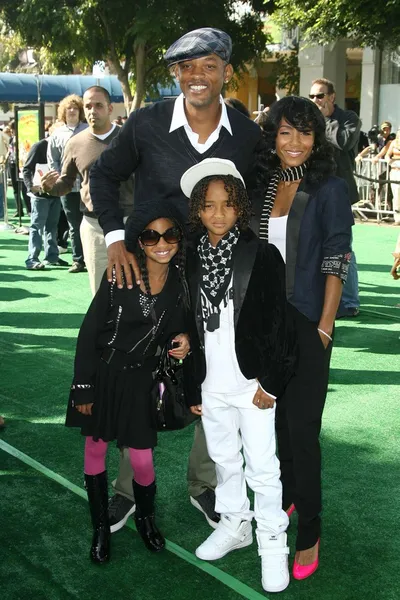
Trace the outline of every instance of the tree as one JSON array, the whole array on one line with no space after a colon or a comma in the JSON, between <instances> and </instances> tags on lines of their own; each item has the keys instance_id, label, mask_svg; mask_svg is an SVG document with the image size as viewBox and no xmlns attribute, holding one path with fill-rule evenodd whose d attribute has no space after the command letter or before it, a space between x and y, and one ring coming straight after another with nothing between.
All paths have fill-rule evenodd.
<instances>
[{"instance_id":1,"label":"tree","mask_svg":"<svg viewBox=\"0 0 400 600\"><path fill-rule=\"evenodd\" d=\"M303 39L313 43L324 44L344 38L352 39L357 45L384 48L394 48L400 45L400 13L399 0L387 0L383 1L370 0L276 0L276 15L279 19L280 23L288 27L299 26L301 30Z\"/></svg>"},{"instance_id":2,"label":"tree","mask_svg":"<svg viewBox=\"0 0 400 600\"><path fill-rule=\"evenodd\" d=\"M261 55L265 48L266 40L259 10L264 10L266 2L255 0L258 11L245 8L250 4L241 0L234 4L229 0L198 0L194 11L192 4L186 0L103 0L60 0L56 3L52 0L35 0L19 3L14 0L2 0L4 17L11 28L19 33L29 46L48 48L57 67L67 72L79 61L87 69L97 60L106 59L112 72L117 75L121 83L127 110L138 108L146 92L154 92L157 83L165 83L171 78L161 57L167 47L184 32L205 25L218 27L230 33L234 41L233 63L236 68L244 68L245 63ZM131 82L134 89L132 94Z\"/></svg>"},{"instance_id":3,"label":"tree","mask_svg":"<svg viewBox=\"0 0 400 600\"><path fill-rule=\"evenodd\" d=\"M287 52L279 52L275 54L276 62L273 64L272 73L269 79L273 83L279 88L286 90L288 95L299 95L300 83L300 70L298 62L298 46L294 49Z\"/></svg>"},{"instance_id":4,"label":"tree","mask_svg":"<svg viewBox=\"0 0 400 600\"><path fill-rule=\"evenodd\" d=\"M40 72L45 71L49 73L57 72L49 53L44 47L37 50L32 50L28 53L26 46L20 34L14 32L7 27L0 17L0 72Z\"/></svg>"}]
</instances>

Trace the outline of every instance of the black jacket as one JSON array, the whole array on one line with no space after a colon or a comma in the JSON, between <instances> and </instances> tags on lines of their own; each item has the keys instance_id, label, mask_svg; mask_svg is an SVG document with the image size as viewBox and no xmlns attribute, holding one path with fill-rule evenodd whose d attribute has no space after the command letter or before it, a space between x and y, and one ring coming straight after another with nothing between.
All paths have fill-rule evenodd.
<instances>
[{"instance_id":1,"label":"black jacket","mask_svg":"<svg viewBox=\"0 0 400 600\"><path fill-rule=\"evenodd\" d=\"M354 175L355 158L358 152L358 144L361 126L361 121L355 112L348 110L344 110L335 105L334 111L330 117L326 117L326 138L334 146L335 159L337 167L336 175L346 181L349 189L350 204L358 202L359 196Z\"/></svg>"},{"instance_id":2,"label":"black jacket","mask_svg":"<svg viewBox=\"0 0 400 600\"><path fill-rule=\"evenodd\" d=\"M311 321L318 322L321 316L324 302L326 277L324 266L332 261L347 262L351 249L351 228L354 223L349 197L348 187L343 180L332 176L318 184L311 184L305 175L298 189L289 212L286 239L286 299ZM254 232L258 233L263 204L254 205L254 215L251 226Z\"/></svg>"},{"instance_id":3,"label":"black jacket","mask_svg":"<svg viewBox=\"0 0 400 600\"><path fill-rule=\"evenodd\" d=\"M286 311L284 264L279 252L274 246L258 239L251 230L247 229L241 233L239 240L234 251L233 264L233 290L235 338L236 355L243 375L248 379L257 378L265 391L279 397L292 374L295 364L295 347L293 331L287 320ZM196 359L197 370L195 376L204 381L206 369L204 354L204 325L202 316L200 295L201 267L197 250L198 236L189 245L187 252L187 277L192 305L196 321L197 333L200 339L200 347L203 351Z\"/></svg>"},{"instance_id":4,"label":"black jacket","mask_svg":"<svg viewBox=\"0 0 400 600\"><path fill-rule=\"evenodd\" d=\"M149 199L162 201L168 199L173 200L185 220L188 214L188 200L184 195L180 187L180 179L185 171L205 158L217 157L232 160L244 178L249 195L252 200L257 187L256 177L258 168L258 156L264 145L261 129L253 122L235 109L226 107L233 134L233 136L222 126L218 140L202 155L192 146L183 127L169 133L175 101L165 101L132 112L117 138L108 147L93 166L90 173L90 193L96 215L105 234L117 229L124 229L122 216L119 212L117 200L120 182L128 179L131 174L135 173L134 188L135 206L144 203Z\"/></svg>"},{"instance_id":5,"label":"black jacket","mask_svg":"<svg viewBox=\"0 0 400 600\"><path fill-rule=\"evenodd\" d=\"M171 268L167 281L155 304L154 309L159 321L156 339L148 346L153 324L151 314L144 318L139 302L139 289L136 285L131 291L125 285L121 290L116 286L115 279L109 283L105 272L100 286L85 316L78 335L74 366L74 375L70 401L77 405L94 402L96 394L95 385L98 364L105 349L113 349L126 358L126 363L151 361L155 354L159 344L161 348L172 335L188 331L190 325L194 327L192 315L188 316L183 300L183 289L179 279L177 269Z\"/></svg>"}]
</instances>

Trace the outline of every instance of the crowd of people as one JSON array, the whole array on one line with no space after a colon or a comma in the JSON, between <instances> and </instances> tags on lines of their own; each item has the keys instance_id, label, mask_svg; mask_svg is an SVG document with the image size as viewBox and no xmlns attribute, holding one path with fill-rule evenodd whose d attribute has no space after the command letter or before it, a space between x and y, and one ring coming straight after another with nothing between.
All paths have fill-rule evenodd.
<instances>
[{"instance_id":1,"label":"crowd of people","mask_svg":"<svg viewBox=\"0 0 400 600\"><path fill-rule=\"evenodd\" d=\"M24 211L21 202L20 196L18 192L18 180L16 166L16 132L15 121L11 120L7 126L3 127L0 131L0 166L6 169L6 177L11 180L17 210L13 217L16 218L24 215ZM30 198L24 185L21 185L21 193L27 214L30 214L31 208ZM0 220L4 219L4 202L5 202L3 186L1 184L0 189Z\"/></svg>"},{"instance_id":2,"label":"crowd of people","mask_svg":"<svg viewBox=\"0 0 400 600\"><path fill-rule=\"evenodd\" d=\"M359 152L355 159L357 164L364 159L370 159L372 165L377 166L380 161L385 161L386 165L378 171L375 176L380 184L378 188L378 194L385 197L385 185L390 184L387 190L387 200L388 208L393 211L394 226L400 226L400 178L399 174L400 170L398 157L400 144L400 127L395 134L392 131L392 123L385 121L379 126L375 124L368 133L364 134L365 140L359 146ZM371 195L375 195L376 190L371 189ZM375 200L372 196L370 200ZM372 171L371 175L375 175Z\"/></svg>"},{"instance_id":3,"label":"crowd of people","mask_svg":"<svg viewBox=\"0 0 400 600\"><path fill-rule=\"evenodd\" d=\"M106 88L91 86L82 97L69 96L60 104L58 128L32 147L24 168L24 179L32 205L27 269L42 269L44 264L63 266L57 241L57 225L62 204L71 236L74 272L88 271L93 299L79 333L66 420L67 426L79 428L85 437L84 472L93 530L90 558L98 564L110 560L111 534L123 527L131 514L148 550L159 553L166 545L155 519L156 479L152 455L158 439L148 402L160 348L167 345L169 356L183 363L188 383L186 400L196 420L187 473L190 503L203 513L213 531L195 551L198 559L212 561L252 544L254 516L262 586L268 592L282 592L289 584L287 529L293 511L299 515L292 575L298 581L309 577L318 569L321 534L321 452L319 438L327 389L336 318L359 315L357 264L352 247L352 204L359 200L353 172L361 125L359 116L336 105L334 83L324 78L313 81L308 98L290 96L275 102L256 124L238 101L224 101L220 93L233 76L231 37L218 29L204 28L187 33L170 47L164 56L181 87L181 96L132 112L124 124L112 122L112 105ZM110 500L105 460L108 443L114 440L120 449L120 468ZM400 150L395 139L387 150L391 159L400 163ZM247 484L254 492L253 511L248 498ZM45 261L38 258L44 238Z\"/></svg>"},{"instance_id":4,"label":"crowd of people","mask_svg":"<svg viewBox=\"0 0 400 600\"><path fill-rule=\"evenodd\" d=\"M87 121L83 107L83 99L75 94L71 94L63 99L59 105L56 120L47 122L45 128L45 138L32 146L23 167L20 189L18 189L18 171L16 165L16 154L15 121L11 121L2 131L0 137L0 164L7 164L9 176L11 180L17 209L14 218L24 216L24 209L21 203L19 191L21 192L26 212L30 217L28 256L25 263L28 270L43 270L46 266L69 267L68 272L75 273L86 271L80 231L83 213L80 199L81 176L77 175L75 183L66 192L51 196L41 188L39 175L49 170L61 174L61 167L64 161L64 149L69 139L88 127ZM72 257L72 265L61 259L60 254L68 253L68 240L70 241ZM0 185L0 219L4 219L3 189ZM113 126L121 127L128 117L118 117L113 122ZM40 260L40 254L44 248L44 259Z\"/></svg>"}]
</instances>

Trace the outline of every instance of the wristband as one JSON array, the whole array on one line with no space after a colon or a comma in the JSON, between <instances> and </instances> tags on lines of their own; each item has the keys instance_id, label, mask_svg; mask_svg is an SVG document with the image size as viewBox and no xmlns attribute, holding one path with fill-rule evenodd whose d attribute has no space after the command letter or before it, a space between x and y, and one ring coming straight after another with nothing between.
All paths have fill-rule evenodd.
<instances>
[{"instance_id":1,"label":"wristband","mask_svg":"<svg viewBox=\"0 0 400 600\"><path fill-rule=\"evenodd\" d=\"M332 337L326 333L326 332L319 328L318 327L318 332L322 333L325 336L331 341L332 341Z\"/></svg>"}]
</instances>

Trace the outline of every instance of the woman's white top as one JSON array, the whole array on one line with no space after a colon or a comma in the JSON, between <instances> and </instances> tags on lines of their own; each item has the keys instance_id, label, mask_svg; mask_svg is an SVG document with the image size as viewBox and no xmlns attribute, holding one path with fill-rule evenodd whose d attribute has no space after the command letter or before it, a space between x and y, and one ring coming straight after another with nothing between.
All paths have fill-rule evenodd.
<instances>
[{"instance_id":1,"label":"woman's white top","mask_svg":"<svg viewBox=\"0 0 400 600\"><path fill-rule=\"evenodd\" d=\"M280 217L270 217L269 224L269 233L268 242L276 246L280 253L285 263L286 263L286 235L288 215Z\"/></svg>"}]
</instances>

